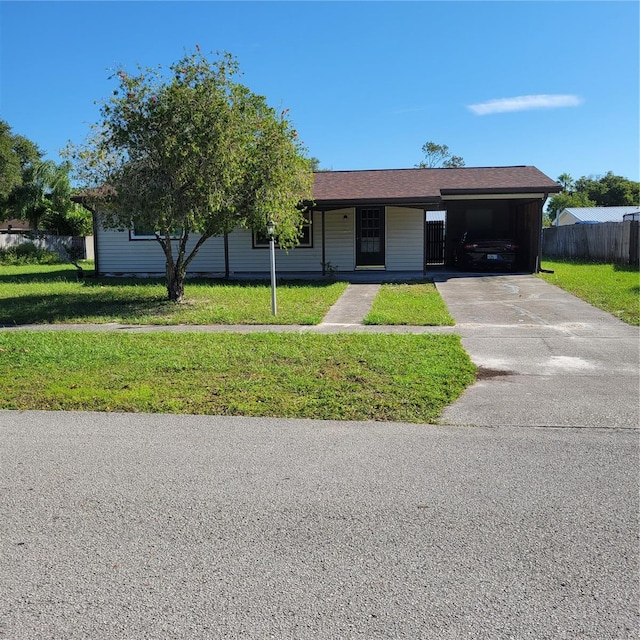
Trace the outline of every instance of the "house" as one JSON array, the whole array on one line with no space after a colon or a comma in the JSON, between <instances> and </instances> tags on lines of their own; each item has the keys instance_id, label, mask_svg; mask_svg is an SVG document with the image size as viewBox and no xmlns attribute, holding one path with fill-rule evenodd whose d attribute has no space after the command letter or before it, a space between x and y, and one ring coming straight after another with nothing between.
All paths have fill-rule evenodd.
<instances>
[{"instance_id":1,"label":"house","mask_svg":"<svg viewBox=\"0 0 640 640\"><path fill-rule=\"evenodd\" d=\"M520 246L519 270L533 272L538 269L541 245L542 208L548 196L561 191L560 185L531 165L502 167L370 170L317 172L314 176L314 206L308 213L299 246L287 252L278 249L276 261L279 275L319 275L335 268L342 275L366 271L424 274L428 267L453 264L456 243L465 231L478 235L515 239ZM164 275L164 253L149 231L133 229L122 231L101 228L99 214L94 215L96 272L100 274ZM211 238L205 242L190 266L190 275L264 275L269 273L268 242L260 235L244 229L238 229L224 237Z\"/></svg>"},{"instance_id":2,"label":"house","mask_svg":"<svg viewBox=\"0 0 640 640\"><path fill-rule=\"evenodd\" d=\"M640 211L640 207L636 206L610 206L608 207L572 207L563 209L557 217L554 226L562 226L574 224L583 224L609 222L622 222L627 214L638 214Z\"/></svg>"},{"instance_id":3,"label":"house","mask_svg":"<svg viewBox=\"0 0 640 640\"><path fill-rule=\"evenodd\" d=\"M30 230L30 226L28 221L19 219L7 219L9 220L0 221L0 233L28 233Z\"/></svg>"}]
</instances>

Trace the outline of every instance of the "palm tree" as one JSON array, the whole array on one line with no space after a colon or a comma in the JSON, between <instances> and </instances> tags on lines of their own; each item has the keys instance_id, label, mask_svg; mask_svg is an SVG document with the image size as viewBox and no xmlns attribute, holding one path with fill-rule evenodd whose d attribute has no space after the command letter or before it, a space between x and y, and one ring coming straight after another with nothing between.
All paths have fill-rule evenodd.
<instances>
[{"instance_id":1,"label":"palm tree","mask_svg":"<svg viewBox=\"0 0 640 640\"><path fill-rule=\"evenodd\" d=\"M564 173L559 176L557 180L562 186L563 190L570 193L574 191L575 186L575 182L573 178L568 173Z\"/></svg>"},{"instance_id":2,"label":"palm tree","mask_svg":"<svg viewBox=\"0 0 640 640\"><path fill-rule=\"evenodd\" d=\"M71 189L69 179L69 163L63 163L57 165L54 161L49 161L36 162L25 170L22 184L12 192L9 205L13 211L15 217L28 220L32 229L38 229L39 222L44 215L50 212L63 213L71 206L70 197Z\"/></svg>"}]
</instances>

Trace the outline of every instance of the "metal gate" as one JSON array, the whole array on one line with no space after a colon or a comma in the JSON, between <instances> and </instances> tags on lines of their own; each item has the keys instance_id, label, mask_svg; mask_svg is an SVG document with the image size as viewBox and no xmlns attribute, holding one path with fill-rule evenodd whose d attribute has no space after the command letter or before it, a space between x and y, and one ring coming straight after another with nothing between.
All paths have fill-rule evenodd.
<instances>
[{"instance_id":1,"label":"metal gate","mask_svg":"<svg viewBox=\"0 0 640 640\"><path fill-rule=\"evenodd\" d=\"M439 221L427 221L425 225L425 265L443 265L445 261L445 221L437 220Z\"/></svg>"}]
</instances>

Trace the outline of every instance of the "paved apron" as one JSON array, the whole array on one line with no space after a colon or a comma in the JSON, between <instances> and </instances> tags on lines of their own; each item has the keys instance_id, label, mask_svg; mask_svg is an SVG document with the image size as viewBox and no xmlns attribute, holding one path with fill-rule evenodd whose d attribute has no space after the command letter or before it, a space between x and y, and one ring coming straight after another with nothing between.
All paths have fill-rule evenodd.
<instances>
[{"instance_id":1,"label":"paved apron","mask_svg":"<svg viewBox=\"0 0 640 640\"><path fill-rule=\"evenodd\" d=\"M456 332L463 337L463 345L480 369L479 381L467 390L457 402L445 410L441 422L445 424L463 424L487 426L558 426L638 428L640 387L639 366L639 330L536 277L527 275L444 277L436 280L436 285L456 322Z\"/></svg>"}]
</instances>

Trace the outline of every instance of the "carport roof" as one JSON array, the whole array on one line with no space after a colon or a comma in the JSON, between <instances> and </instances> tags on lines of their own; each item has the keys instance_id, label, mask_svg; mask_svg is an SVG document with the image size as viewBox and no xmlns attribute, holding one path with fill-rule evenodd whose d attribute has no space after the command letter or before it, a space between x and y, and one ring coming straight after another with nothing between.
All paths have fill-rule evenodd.
<instances>
[{"instance_id":1,"label":"carport roof","mask_svg":"<svg viewBox=\"0 0 640 640\"><path fill-rule=\"evenodd\" d=\"M439 202L443 197L499 194L538 193L543 194L556 193L562 190L561 186L533 166L512 166L504 167L401 169L315 172L314 177L314 199L320 209L324 205L370 203L382 204L405 203L417 204Z\"/></svg>"}]
</instances>

